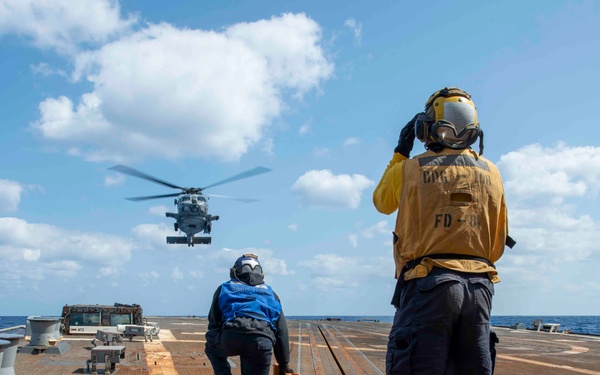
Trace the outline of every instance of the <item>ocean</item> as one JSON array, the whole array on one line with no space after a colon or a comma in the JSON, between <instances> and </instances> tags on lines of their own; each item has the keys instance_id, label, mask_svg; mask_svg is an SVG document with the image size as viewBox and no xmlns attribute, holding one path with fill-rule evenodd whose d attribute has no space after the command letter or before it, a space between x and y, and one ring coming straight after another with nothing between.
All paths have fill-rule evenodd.
<instances>
[{"instance_id":1,"label":"ocean","mask_svg":"<svg viewBox=\"0 0 600 375\"><path fill-rule=\"evenodd\" d=\"M492 326L496 326L509 327L518 323L522 323L529 328L533 327L532 322L535 320L540 320L544 323L556 323L560 324L559 331L568 330L574 333L596 335L600 335L600 316L523 316L511 315L509 316L492 316L491 319ZM393 316L286 316L287 321L300 320L313 320L317 321L331 319L346 321L375 321L391 323L393 320ZM0 330L4 328L25 325L27 321L27 316L0 316Z\"/></svg>"}]
</instances>

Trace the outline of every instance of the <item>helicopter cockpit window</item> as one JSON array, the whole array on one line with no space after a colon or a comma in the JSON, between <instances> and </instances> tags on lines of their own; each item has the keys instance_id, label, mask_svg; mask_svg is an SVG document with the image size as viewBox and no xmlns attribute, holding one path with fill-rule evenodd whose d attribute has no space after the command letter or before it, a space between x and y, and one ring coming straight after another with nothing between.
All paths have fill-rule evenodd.
<instances>
[{"instance_id":1,"label":"helicopter cockpit window","mask_svg":"<svg viewBox=\"0 0 600 375\"><path fill-rule=\"evenodd\" d=\"M188 196L184 196L180 198L180 201L184 202L185 201L189 201L190 199L190 197Z\"/></svg>"},{"instance_id":2,"label":"helicopter cockpit window","mask_svg":"<svg viewBox=\"0 0 600 375\"><path fill-rule=\"evenodd\" d=\"M198 200L202 202L206 202L206 198L201 196L197 198L199 199Z\"/></svg>"}]
</instances>

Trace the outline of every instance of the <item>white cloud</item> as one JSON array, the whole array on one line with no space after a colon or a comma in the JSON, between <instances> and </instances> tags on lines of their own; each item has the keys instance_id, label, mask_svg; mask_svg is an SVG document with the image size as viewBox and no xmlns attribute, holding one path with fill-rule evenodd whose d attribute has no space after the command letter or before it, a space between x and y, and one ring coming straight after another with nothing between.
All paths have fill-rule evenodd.
<instances>
[{"instance_id":1,"label":"white cloud","mask_svg":"<svg viewBox=\"0 0 600 375\"><path fill-rule=\"evenodd\" d=\"M274 255L274 251L270 249L254 248L244 248L237 252L241 255L242 254L251 253L257 255L265 273L265 277L268 277L270 275L290 275L295 272L288 270L285 260L279 258Z\"/></svg>"},{"instance_id":2,"label":"white cloud","mask_svg":"<svg viewBox=\"0 0 600 375\"><path fill-rule=\"evenodd\" d=\"M177 28L168 24L150 25L142 30L106 44L97 50L78 54L75 60L74 80L84 78L93 84L93 91L85 94L75 103L65 96L47 99L40 103L40 119L31 125L45 140L63 147L71 154L92 161L124 162L149 156L173 160L186 157L216 157L226 161L237 160L261 139L274 118L280 115L286 106L286 93L300 97L310 90L318 88L321 82L332 75L333 66L325 57L321 45L320 26L303 14L285 14L268 20L234 25L221 32Z\"/></svg>"},{"instance_id":3,"label":"white cloud","mask_svg":"<svg viewBox=\"0 0 600 375\"><path fill-rule=\"evenodd\" d=\"M359 139L356 137L350 137L346 139L343 144L345 145L343 146L348 146L355 145L359 143Z\"/></svg>"},{"instance_id":4,"label":"white cloud","mask_svg":"<svg viewBox=\"0 0 600 375\"><path fill-rule=\"evenodd\" d=\"M78 275L78 271L82 268L78 262L70 260L56 260L58 261L49 262L44 264L44 268L48 270L48 273L54 276L66 279L70 279L75 277Z\"/></svg>"},{"instance_id":5,"label":"white cloud","mask_svg":"<svg viewBox=\"0 0 600 375\"><path fill-rule=\"evenodd\" d=\"M352 289L357 287L363 282L368 279L377 278L388 278L394 273L394 266L389 257L376 257L368 259L353 257L346 257L335 254L320 254L315 256L311 260L299 262L299 265L308 268L311 273L311 278L316 287L325 292L338 292L351 293Z\"/></svg>"},{"instance_id":6,"label":"white cloud","mask_svg":"<svg viewBox=\"0 0 600 375\"><path fill-rule=\"evenodd\" d=\"M118 276L121 272L119 268L115 267L101 267L99 270L98 275L95 277L100 278L113 277Z\"/></svg>"},{"instance_id":7,"label":"white cloud","mask_svg":"<svg viewBox=\"0 0 600 375\"><path fill-rule=\"evenodd\" d=\"M54 48L60 53L73 54L81 43L101 43L106 41L110 38L128 30L136 21L136 17L130 16L126 19L121 18L119 5L118 1L104 0L80 0L76 1L66 0L40 1L34 0L1 0L0 5L0 35L14 33L31 39L34 45L44 48Z\"/></svg>"},{"instance_id":8,"label":"white cloud","mask_svg":"<svg viewBox=\"0 0 600 375\"><path fill-rule=\"evenodd\" d=\"M544 147L538 144L528 145L501 157L498 166L503 176L509 210L509 222L510 234L518 243L514 249L506 249L503 261L516 269L533 267L547 270L546 275L562 273L565 262L581 262L600 255L600 223L593 217L597 213L590 208L596 206L597 194L600 189L600 147L587 146L569 147L562 142L553 147Z\"/></svg>"},{"instance_id":9,"label":"white cloud","mask_svg":"<svg viewBox=\"0 0 600 375\"><path fill-rule=\"evenodd\" d=\"M160 277L160 275L155 271L150 271L148 272L144 272L139 274L139 277L143 284L143 285L147 286L156 283Z\"/></svg>"},{"instance_id":10,"label":"white cloud","mask_svg":"<svg viewBox=\"0 0 600 375\"><path fill-rule=\"evenodd\" d=\"M225 33L230 37L243 41L255 51L266 58L271 76L278 86L288 87L297 90L297 94L301 95L319 84L322 79L330 77L333 72L333 66L325 57L319 45L322 38L321 28L318 24L304 14L295 14L287 13L277 17L273 17L269 20L262 20L252 23L239 23L227 29Z\"/></svg>"},{"instance_id":11,"label":"white cloud","mask_svg":"<svg viewBox=\"0 0 600 375\"><path fill-rule=\"evenodd\" d=\"M168 226L164 223L159 224L140 224L133 228L132 231L139 243L149 247L163 249L168 249L173 250L175 245L168 245L166 242L166 237L177 235L177 232L175 232L173 226Z\"/></svg>"},{"instance_id":12,"label":"white cloud","mask_svg":"<svg viewBox=\"0 0 600 375\"><path fill-rule=\"evenodd\" d=\"M360 222L355 225L355 231L348 235L348 240L353 248L357 248L358 246L359 234L361 238L369 240L373 238L377 235L380 236L384 236L391 239L392 235L392 229L388 227L388 223L387 220L382 220L371 226L365 229L365 223ZM391 240L389 244L386 241L385 246L392 249Z\"/></svg>"},{"instance_id":13,"label":"white cloud","mask_svg":"<svg viewBox=\"0 0 600 375\"><path fill-rule=\"evenodd\" d=\"M54 75L57 75L66 78L68 77L67 73L63 70L62 69L54 68L50 66L46 63L38 63L40 64L30 66L33 73L46 77Z\"/></svg>"},{"instance_id":14,"label":"white cloud","mask_svg":"<svg viewBox=\"0 0 600 375\"><path fill-rule=\"evenodd\" d=\"M291 188L297 195L301 203L313 207L336 208L349 208L353 209L359 206L363 190L375 184L363 175L355 174L351 175L343 174L335 175L329 170L312 170L300 176Z\"/></svg>"},{"instance_id":15,"label":"white cloud","mask_svg":"<svg viewBox=\"0 0 600 375\"><path fill-rule=\"evenodd\" d=\"M502 156L498 164L503 174L505 188L508 194L514 194L517 199L529 199L537 197L545 200L549 198L581 197L589 193L597 193L600 189L600 147L587 146L583 147L569 147L562 143L560 143L554 147L544 147L538 144L532 144Z\"/></svg>"},{"instance_id":16,"label":"white cloud","mask_svg":"<svg viewBox=\"0 0 600 375\"><path fill-rule=\"evenodd\" d=\"M148 211L151 215L156 216L164 217L165 215L165 213L170 211L167 207L163 205L158 205L160 206L153 206L148 209Z\"/></svg>"},{"instance_id":17,"label":"white cloud","mask_svg":"<svg viewBox=\"0 0 600 375\"><path fill-rule=\"evenodd\" d=\"M296 224L290 224L288 227L288 229L294 232L296 232L298 229L298 225Z\"/></svg>"},{"instance_id":18,"label":"white cloud","mask_svg":"<svg viewBox=\"0 0 600 375\"><path fill-rule=\"evenodd\" d=\"M572 208L562 205L554 207L526 207L515 209L509 211L509 223L511 230L511 236L517 240L518 244L515 250L506 249L505 254L523 253L542 258L541 261L556 264L566 261L581 261L589 258L594 252L600 254L598 246L600 242L600 224L587 214L576 214Z\"/></svg>"},{"instance_id":19,"label":"white cloud","mask_svg":"<svg viewBox=\"0 0 600 375\"><path fill-rule=\"evenodd\" d=\"M114 186L123 184L125 180L125 176L122 174L116 174L112 175L106 176L104 182L105 186Z\"/></svg>"},{"instance_id":20,"label":"white cloud","mask_svg":"<svg viewBox=\"0 0 600 375\"><path fill-rule=\"evenodd\" d=\"M385 220L381 221L368 228L361 230L361 235L365 238L369 239L374 237L376 235L374 234L386 235L391 236L392 230L392 229L388 227L388 222Z\"/></svg>"},{"instance_id":21,"label":"white cloud","mask_svg":"<svg viewBox=\"0 0 600 375\"><path fill-rule=\"evenodd\" d=\"M274 140L271 138L266 138L263 144L263 149L262 147L263 152L267 155L274 155Z\"/></svg>"},{"instance_id":22,"label":"white cloud","mask_svg":"<svg viewBox=\"0 0 600 375\"><path fill-rule=\"evenodd\" d=\"M353 248L357 248L358 246L358 236L354 234L349 234L348 237L348 239L350 243Z\"/></svg>"},{"instance_id":23,"label":"white cloud","mask_svg":"<svg viewBox=\"0 0 600 375\"><path fill-rule=\"evenodd\" d=\"M362 39L362 24L351 18L345 21L344 25L350 29L353 33L355 38L355 43L360 46Z\"/></svg>"},{"instance_id":24,"label":"white cloud","mask_svg":"<svg viewBox=\"0 0 600 375\"><path fill-rule=\"evenodd\" d=\"M224 248L220 250L214 250L205 256L209 259L204 259L204 256L199 256L199 260L201 264L211 263L214 266L210 267L225 277L229 277L229 268L231 268L237 259L244 254L253 254L257 255L265 274L265 278L268 279L272 275L290 275L295 272L288 270L286 262L282 259L275 256L273 250L261 248L250 248L252 247L239 249Z\"/></svg>"},{"instance_id":25,"label":"white cloud","mask_svg":"<svg viewBox=\"0 0 600 375\"><path fill-rule=\"evenodd\" d=\"M182 271L178 268L180 267L174 267L171 273L171 278L176 282L182 281L184 279L184 275Z\"/></svg>"},{"instance_id":26,"label":"white cloud","mask_svg":"<svg viewBox=\"0 0 600 375\"><path fill-rule=\"evenodd\" d=\"M313 150L315 156L322 157L329 155L330 151L330 149L328 148L315 148L314 151Z\"/></svg>"},{"instance_id":27,"label":"white cloud","mask_svg":"<svg viewBox=\"0 0 600 375\"><path fill-rule=\"evenodd\" d=\"M35 269L36 277L42 279L50 276L75 277L82 263L94 262L101 269L118 268L131 259L131 252L134 247L130 240L106 234L69 231L65 229L45 224L33 224L17 218L4 217L0 219L0 268L13 271L24 275L29 274Z\"/></svg>"},{"instance_id":28,"label":"white cloud","mask_svg":"<svg viewBox=\"0 0 600 375\"><path fill-rule=\"evenodd\" d=\"M310 133L311 131L311 125L312 119L311 119L307 121L300 126L298 132L301 135L305 135Z\"/></svg>"},{"instance_id":29,"label":"white cloud","mask_svg":"<svg viewBox=\"0 0 600 375\"><path fill-rule=\"evenodd\" d=\"M0 179L0 212L12 212L16 211L19 205L21 199L21 195L23 191L23 187L20 183L13 181L8 180Z\"/></svg>"}]
</instances>

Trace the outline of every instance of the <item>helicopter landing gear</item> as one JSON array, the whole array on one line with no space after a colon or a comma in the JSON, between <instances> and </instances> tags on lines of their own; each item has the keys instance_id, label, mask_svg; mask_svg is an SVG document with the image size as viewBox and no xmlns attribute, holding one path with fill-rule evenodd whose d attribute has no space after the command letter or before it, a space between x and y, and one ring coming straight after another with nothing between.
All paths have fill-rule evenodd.
<instances>
[{"instance_id":1,"label":"helicopter landing gear","mask_svg":"<svg viewBox=\"0 0 600 375\"><path fill-rule=\"evenodd\" d=\"M188 237L188 247L194 247L194 242L193 237L189 236Z\"/></svg>"},{"instance_id":2,"label":"helicopter landing gear","mask_svg":"<svg viewBox=\"0 0 600 375\"><path fill-rule=\"evenodd\" d=\"M204 226L203 230L205 234L210 234L212 227L212 223L210 221L206 221L204 225Z\"/></svg>"},{"instance_id":3,"label":"helicopter landing gear","mask_svg":"<svg viewBox=\"0 0 600 375\"><path fill-rule=\"evenodd\" d=\"M178 223L174 223L174 229L176 232L180 230L179 229Z\"/></svg>"}]
</instances>

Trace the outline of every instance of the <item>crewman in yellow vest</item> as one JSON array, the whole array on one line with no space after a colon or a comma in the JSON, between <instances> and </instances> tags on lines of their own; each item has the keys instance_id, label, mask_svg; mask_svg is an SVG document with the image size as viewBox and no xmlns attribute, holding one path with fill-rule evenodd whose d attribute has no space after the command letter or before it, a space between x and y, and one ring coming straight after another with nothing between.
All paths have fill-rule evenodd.
<instances>
[{"instance_id":1,"label":"crewman in yellow vest","mask_svg":"<svg viewBox=\"0 0 600 375\"><path fill-rule=\"evenodd\" d=\"M456 87L447 87L432 94L425 104L425 111L416 115L402 130L393 156L373 194L373 201L377 211L388 215L397 210L393 242L397 282L392 303L397 308L390 334L386 358L386 374L474 374L481 375L493 373L494 361L492 354L495 335L490 328L490 316L494 284L500 281L494 264L503 254L505 245L511 247L515 243L508 235L507 211L502 180L497 167L481 155L483 148L483 133L480 128L476 108L468 93ZM415 137L424 143L426 152L410 158ZM469 147L479 139L479 153Z\"/></svg>"}]
</instances>

